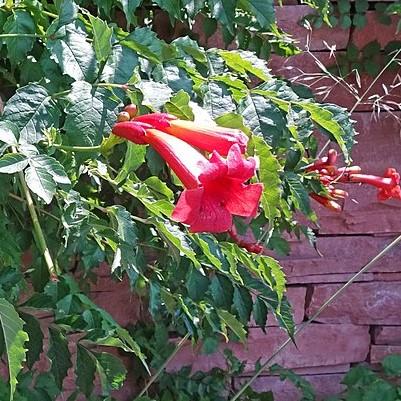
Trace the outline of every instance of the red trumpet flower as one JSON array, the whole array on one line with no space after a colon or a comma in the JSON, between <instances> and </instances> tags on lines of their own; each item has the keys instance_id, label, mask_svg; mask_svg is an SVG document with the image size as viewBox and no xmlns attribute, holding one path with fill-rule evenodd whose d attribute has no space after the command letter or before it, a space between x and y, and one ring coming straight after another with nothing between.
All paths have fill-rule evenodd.
<instances>
[{"instance_id":1,"label":"red trumpet flower","mask_svg":"<svg viewBox=\"0 0 401 401\"><path fill-rule=\"evenodd\" d=\"M256 214L264 184L245 184L255 173L256 161L252 158L244 159L238 144L232 145L228 152L226 159L214 150L209 160L188 143L174 136L152 128L148 119L149 123L144 121L132 121L117 123L113 128L113 133L139 144L149 144L159 153L182 182L186 188L182 193L174 210L172 216L174 220L190 225L190 232L225 232L232 228L232 215L247 217L252 217Z\"/></svg>"},{"instance_id":2,"label":"red trumpet flower","mask_svg":"<svg viewBox=\"0 0 401 401\"><path fill-rule=\"evenodd\" d=\"M347 178L348 182L364 183L372 185L379 189L378 194L378 199L384 201L392 198L401 200L400 175L394 168L388 168L385 172L384 176L382 177L372 175L360 174L349 174Z\"/></svg>"},{"instance_id":3,"label":"red trumpet flower","mask_svg":"<svg viewBox=\"0 0 401 401\"><path fill-rule=\"evenodd\" d=\"M264 185L260 183L252 184L243 184L255 174L255 162L253 158L246 159L242 158L239 146L235 144L231 148L226 159L222 158L217 152L213 152L212 156L202 167L203 171L199 176L200 186L197 188L184 190L179 199L172 216L175 220L190 225L190 232L224 232L230 230L233 224L232 215L247 217L255 217Z\"/></svg>"},{"instance_id":4,"label":"red trumpet flower","mask_svg":"<svg viewBox=\"0 0 401 401\"><path fill-rule=\"evenodd\" d=\"M237 129L233 129L216 126L202 125L196 123L192 121L181 120L167 113L154 113L136 117L135 121L146 123L151 125L157 129L163 131L183 140L191 145L208 152L216 151L221 155L226 156L232 145L236 144L239 146L241 153L245 153L248 141L248 137L241 131Z\"/></svg>"}]
</instances>

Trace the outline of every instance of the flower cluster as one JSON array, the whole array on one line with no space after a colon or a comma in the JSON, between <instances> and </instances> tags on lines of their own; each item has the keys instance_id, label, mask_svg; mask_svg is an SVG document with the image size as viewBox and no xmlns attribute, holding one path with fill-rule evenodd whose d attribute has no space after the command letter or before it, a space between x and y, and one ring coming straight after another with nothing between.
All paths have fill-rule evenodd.
<instances>
[{"instance_id":1,"label":"flower cluster","mask_svg":"<svg viewBox=\"0 0 401 401\"><path fill-rule=\"evenodd\" d=\"M130 104L120 116L112 131L116 135L127 139L137 144L148 144L156 150L181 181L185 188L181 194L172 215L173 219L188 225L191 232L205 232L218 233L232 231L233 225L233 216L238 216L252 218L256 215L263 188L262 183L247 183L255 175L256 165L255 159L251 157L247 158L243 156L246 150L248 137L239 130L217 127L202 126L190 121L184 121L165 113L158 113L136 116L136 110ZM208 152L208 158L201 151Z\"/></svg>"},{"instance_id":2,"label":"flower cluster","mask_svg":"<svg viewBox=\"0 0 401 401\"><path fill-rule=\"evenodd\" d=\"M337 160L338 156L335 150L331 148L326 156L319 159L312 164L306 171L317 173L320 181L327 191L324 195L314 193L310 193L311 197L330 210L341 211L342 207L338 202L349 195L346 191L336 188L335 185L339 183L356 183L372 185L378 189L378 199L382 201L390 199L401 199L400 174L393 168L387 168L383 176L378 176L363 174L361 167L357 166L343 167L337 167Z\"/></svg>"}]
</instances>

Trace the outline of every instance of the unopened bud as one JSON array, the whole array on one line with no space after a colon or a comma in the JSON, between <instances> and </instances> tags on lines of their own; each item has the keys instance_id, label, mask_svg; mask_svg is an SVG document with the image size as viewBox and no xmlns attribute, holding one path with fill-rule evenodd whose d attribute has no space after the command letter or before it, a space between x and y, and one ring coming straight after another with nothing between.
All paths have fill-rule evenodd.
<instances>
[{"instance_id":1,"label":"unopened bud","mask_svg":"<svg viewBox=\"0 0 401 401\"><path fill-rule=\"evenodd\" d=\"M123 111L119 113L117 117L117 122L121 122L130 121L130 116L128 112L124 111Z\"/></svg>"},{"instance_id":2,"label":"unopened bud","mask_svg":"<svg viewBox=\"0 0 401 401\"><path fill-rule=\"evenodd\" d=\"M132 104L128 104L130 105L125 106L124 111L128 113L130 117L130 119L134 118L137 114L138 110L136 105Z\"/></svg>"}]
</instances>

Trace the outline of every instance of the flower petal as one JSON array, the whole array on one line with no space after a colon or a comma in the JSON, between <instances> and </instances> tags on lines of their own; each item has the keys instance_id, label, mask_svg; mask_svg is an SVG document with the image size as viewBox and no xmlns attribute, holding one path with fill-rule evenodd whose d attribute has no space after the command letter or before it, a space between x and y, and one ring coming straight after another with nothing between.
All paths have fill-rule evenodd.
<instances>
[{"instance_id":1,"label":"flower petal","mask_svg":"<svg viewBox=\"0 0 401 401\"><path fill-rule=\"evenodd\" d=\"M145 136L147 128L151 127L146 124L142 123L133 121L125 121L116 123L112 129L113 134L126 139L137 144L146 144L147 142Z\"/></svg>"},{"instance_id":2,"label":"flower petal","mask_svg":"<svg viewBox=\"0 0 401 401\"><path fill-rule=\"evenodd\" d=\"M203 184L207 184L211 182L220 178L224 178L227 174L228 170L226 160L220 156L218 152L214 151L208 162L203 164L202 169L203 167L203 172L199 176L199 181Z\"/></svg>"},{"instance_id":3,"label":"flower petal","mask_svg":"<svg viewBox=\"0 0 401 401\"><path fill-rule=\"evenodd\" d=\"M241 185L233 184L229 190L229 195L224 199L227 210L232 214L245 217L254 217L256 214L263 189L263 184L259 183L247 185L239 184Z\"/></svg>"},{"instance_id":4,"label":"flower petal","mask_svg":"<svg viewBox=\"0 0 401 401\"><path fill-rule=\"evenodd\" d=\"M255 174L256 162L254 158L250 158L246 159L242 156L239 146L235 144L231 148L227 156L228 176L237 179L241 180L241 182L245 182L249 179Z\"/></svg>"},{"instance_id":5,"label":"flower petal","mask_svg":"<svg viewBox=\"0 0 401 401\"><path fill-rule=\"evenodd\" d=\"M232 218L230 213L224 206L221 201L212 194L208 194L202 187L197 189L185 190L181 195L172 216L174 220L190 225L190 232L205 232L218 233L228 231L232 225Z\"/></svg>"},{"instance_id":6,"label":"flower petal","mask_svg":"<svg viewBox=\"0 0 401 401\"><path fill-rule=\"evenodd\" d=\"M150 114L146 114L139 116L135 117L134 121L136 121L146 123L157 129L162 130L170 126L170 121L174 120L177 118L176 117L167 113L152 113Z\"/></svg>"}]
</instances>

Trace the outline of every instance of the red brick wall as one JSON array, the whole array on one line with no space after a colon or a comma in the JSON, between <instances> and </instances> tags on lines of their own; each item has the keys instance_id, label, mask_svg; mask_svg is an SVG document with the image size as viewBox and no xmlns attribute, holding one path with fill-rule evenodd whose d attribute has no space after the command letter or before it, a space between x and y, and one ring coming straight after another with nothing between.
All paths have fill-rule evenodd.
<instances>
[{"instance_id":1,"label":"red brick wall","mask_svg":"<svg viewBox=\"0 0 401 401\"><path fill-rule=\"evenodd\" d=\"M298 337L297 348L291 345L275 359L285 367L293 368L311 381L320 396L337 393L342 390L341 379L352 364L364 361L376 363L388 352L401 352L401 247L397 247L367 272ZM295 310L295 321L299 323L310 316L333 292L364 264L384 247L401 229L401 203L394 201L379 203L376 199L375 190L363 187L353 187L343 213L337 215L317 207L321 225L317 245L323 257L319 256L309 244L293 241L291 256L281 259L289 282L288 295ZM400 126L390 113L382 112L378 119L373 118L371 105L361 103L353 114L359 136L353 155L354 161L372 173L382 174L387 166L391 166L401 170L401 149ZM344 51L350 41L361 47L375 38L384 46L390 41L395 39L396 23L388 27L377 23L373 13L369 13L367 26L363 29L348 30L324 28L313 32L311 46L314 56L327 66L334 63L324 41L330 46L335 46L337 51ZM112 287L102 279L101 283L92 294L95 301L110 311L122 325L134 321L140 312L140 304L130 295L128 285L120 284L119 289ZM259 358L266 359L287 336L270 319L266 335L259 329L251 328L247 347L237 344L228 345L238 357L248 362L247 373L251 373L252 366ZM273 55L270 64L273 72L290 78L299 74L295 67L307 73L319 72L319 68L311 55L305 53L285 60ZM308 7L287 5L277 10L280 25L304 45L307 31L296 22L309 11ZM224 366L221 351L211 356L199 355L188 344L170 365L170 370L192 362L194 369L209 369L215 366ZM294 401L299 399L299 394L290 384L282 383L276 377L261 376L254 385L255 389L263 390L274 389L277 401ZM351 108L356 100L345 90L338 86L325 100ZM395 72L385 72L370 93L384 94L382 84L389 85L395 76ZM361 94L372 81L372 77L361 76ZM223 45L217 33L208 42L209 47ZM324 80L319 86L333 84L328 80ZM401 117L401 112L395 112L396 116ZM352 198L359 200L353 203ZM399 88L397 95L401 96Z\"/></svg>"}]
</instances>

